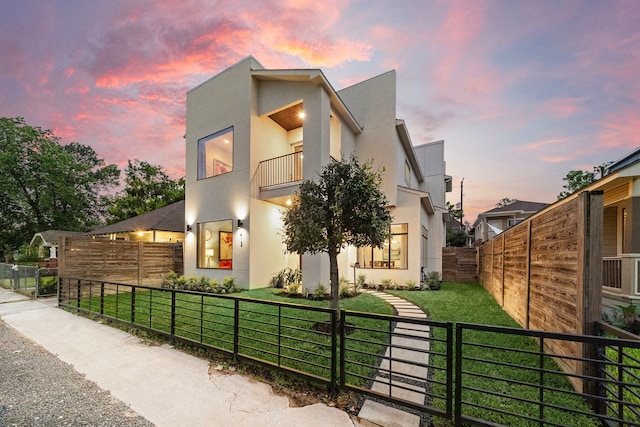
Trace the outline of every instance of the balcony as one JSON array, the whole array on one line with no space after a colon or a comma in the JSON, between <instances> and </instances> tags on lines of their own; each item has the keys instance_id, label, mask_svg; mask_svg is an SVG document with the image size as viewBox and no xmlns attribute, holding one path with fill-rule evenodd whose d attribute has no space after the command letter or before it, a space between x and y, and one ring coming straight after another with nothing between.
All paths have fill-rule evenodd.
<instances>
[{"instance_id":1,"label":"balcony","mask_svg":"<svg viewBox=\"0 0 640 427\"><path fill-rule=\"evenodd\" d=\"M260 162L258 169L258 183L260 191L267 190L295 183L301 182L303 175L303 152L300 151L270 159Z\"/></svg>"}]
</instances>

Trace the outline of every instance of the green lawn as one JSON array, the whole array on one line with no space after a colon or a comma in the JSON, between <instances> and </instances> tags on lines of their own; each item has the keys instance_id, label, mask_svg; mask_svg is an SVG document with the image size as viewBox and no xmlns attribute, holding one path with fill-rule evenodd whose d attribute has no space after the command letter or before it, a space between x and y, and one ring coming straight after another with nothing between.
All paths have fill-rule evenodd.
<instances>
[{"instance_id":1,"label":"green lawn","mask_svg":"<svg viewBox=\"0 0 640 427\"><path fill-rule=\"evenodd\" d=\"M534 402L539 401L538 389L516 383L538 384L539 374L536 370L541 360L534 353L539 349L535 339L520 336L469 330L464 332L463 342L472 344L464 347L464 357L483 359L463 361L463 370L473 374L464 374L464 385L478 391L465 390L462 395L463 401L470 402L479 407L468 404L463 405L463 414L507 425L537 426L537 422L499 413L503 411L538 417L538 404L521 402L512 397L517 397ZM434 320L482 324L518 328L517 323L505 313L488 292L479 284L458 284L444 282L440 291L388 291L418 305ZM591 417L573 414L564 410L546 408L544 414L545 419L562 425L573 426L598 426L598 422ZM588 406L581 398L561 391L545 391L544 402L581 411L589 412ZM569 381L560 374L545 374L544 385L560 390L573 391ZM473 343L504 348L531 351L531 354L472 346ZM555 362L549 357L544 357L543 364L546 369L560 371ZM434 369L433 374L436 380L444 381L444 372ZM443 344L435 341L433 350L439 352L444 351ZM445 362L440 358L434 358L432 363L437 364ZM507 364L524 366L531 369L513 368ZM444 391L435 389L438 394ZM494 391L497 395L489 394Z\"/></svg>"},{"instance_id":2,"label":"green lawn","mask_svg":"<svg viewBox=\"0 0 640 427\"><path fill-rule=\"evenodd\" d=\"M302 372L313 377L329 380L331 373L331 333L316 330L316 325L330 322L330 314L326 311L312 309L328 309L330 301L315 301L280 296L272 289L260 289L235 294L240 297L255 299L261 301L240 301L238 316L238 353L243 356L265 361L271 364ZM228 352L234 352L234 300L229 298L218 298L212 295L200 295L176 292L176 303L174 334L178 337ZM134 320L131 319L132 294L128 292L106 295L102 308L104 315L163 333L171 333L171 292L160 289L136 291L134 303ZM341 308L384 314L393 314L393 308L379 298L366 294L361 294L357 297L341 300ZM364 357L357 373L367 379L373 375L376 357L386 346L386 335L371 344L362 344L362 351L371 355ZM99 295L81 301L82 308L99 313L101 308ZM358 330L352 335L358 337L371 339L367 332ZM373 327L370 320L359 319L359 326ZM287 306L264 303L268 301L294 304ZM363 380L357 385L363 385Z\"/></svg>"},{"instance_id":3,"label":"green lawn","mask_svg":"<svg viewBox=\"0 0 640 427\"><path fill-rule=\"evenodd\" d=\"M464 356L483 360L464 360L465 386L476 389L463 391L463 414L507 425L539 425L522 417L507 416L499 411L538 417L538 389L524 384L538 384L540 359L536 354L539 345L531 337L466 330ZM276 290L267 288L242 292L236 296L264 301L244 301L239 304L239 354L266 361L272 364L304 372L313 377L328 378L331 359L330 336L315 329L315 325L329 320L328 312L310 311L307 307L328 308L329 302L285 297L277 294ZM517 323L509 317L480 285L445 283L439 291L388 291L420 306L432 320L471 323L518 328ZM229 352L233 351L234 301L229 299L177 293L175 332L177 336ZM356 329L350 341L362 346L357 353L361 359L353 360L356 376L350 379L351 384L363 386L374 373L378 355L385 349L388 337L385 333L376 334L375 330L387 330L387 322L355 317ZM159 290L137 291L135 298L134 324L169 334L171 314L170 292ZM558 390L545 391L544 399L546 403L588 412L588 408L581 397L569 394L572 388L551 357L543 357L543 367L559 373L545 374L544 385ZM393 314L393 308L383 301L367 293L353 298L340 300L341 309L380 314ZM104 314L131 323L131 293L124 292L118 295L106 295L103 308ZM600 424L590 416L576 415L563 409L545 408L544 418L550 422L570 426L595 426ZM444 357L432 357L434 386L433 394L441 396L446 394L445 386L437 384L445 381ZM99 296L82 300L82 307L95 312L100 312ZM433 341L431 350L435 353L447 353L443 342ZM264 302L284 302L295 306L281 307ZM473 347L474 343L502 348L492 349ZM515 353L504 349L526 350L532 353ZM433 404L444 409L444 402L434 400ZM435 425L448 425L443 420L434 420ZM528 399L531 403L518 401L512 398Z\"/></svg>"}]
</instances>

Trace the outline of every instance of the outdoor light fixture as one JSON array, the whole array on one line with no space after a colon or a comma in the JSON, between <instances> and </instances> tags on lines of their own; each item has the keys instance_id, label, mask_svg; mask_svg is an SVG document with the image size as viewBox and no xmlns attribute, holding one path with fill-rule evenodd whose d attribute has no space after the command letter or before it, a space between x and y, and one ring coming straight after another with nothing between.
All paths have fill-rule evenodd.
<instances>
[{"instance_id":1,"label":"outdoor light fixture","mask_svg":"<svg viewBox=\"0 0 640 427\"><path fill-rule=\"evenodd\" d=\"M192 226L189 224L187 224L186 227L186 231L188 232L192 232Z\"/></svg>"}]
</instances>

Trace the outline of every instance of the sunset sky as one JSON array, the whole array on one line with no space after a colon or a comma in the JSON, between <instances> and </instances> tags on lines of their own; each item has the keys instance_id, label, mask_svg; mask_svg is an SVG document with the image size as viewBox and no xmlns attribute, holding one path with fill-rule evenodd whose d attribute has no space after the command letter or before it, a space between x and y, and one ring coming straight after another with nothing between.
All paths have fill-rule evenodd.
<instances>
[{"instance_id":1,"label":"sunset sky","mask_svg":"<svg viewBox=\"0 0 640 427\"><path fill-rule=\"evenodd\" d=\"M465 218L472 222L478 213L492 208L503 197L551 203L562 189L562 178L572 169L591 170L596 165L619 158L640 145L640 1L541 1L481 1L271 0L267 1L155 0L0 0L0 117L24 117L29 124L53 130L65 143L73 141L92 146L99 156L123 169L130 158L161 165L174 179L185 175L185 95L188 90L251 54L267 68L321 68L337 90L392 69L397 70L397 115L405 120L415 145L444 138L447 173L453 177L454 187L447 199L455 204L460 198L460 182L463 177Z\"/></svg>"}]
</instances>

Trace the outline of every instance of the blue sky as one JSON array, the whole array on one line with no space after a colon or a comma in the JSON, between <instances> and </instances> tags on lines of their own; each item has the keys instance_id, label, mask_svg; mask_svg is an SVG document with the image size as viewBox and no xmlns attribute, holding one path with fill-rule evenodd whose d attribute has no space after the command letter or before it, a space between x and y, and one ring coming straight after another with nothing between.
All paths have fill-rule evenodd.
<instances>
[{"instance_id":1,"label":"blue sky","mask_svg":"<svg viewBox=\"0 0 640 427\"><path fill-rule=\"evenodd\" d=\"M125 167L127 159L137 158L161 165L174 177L184 176L185 92L250 54L268 68L322 68L336 90L395 68L398 81L397 117L405 120L415 144L444 139L448 174L453 176L455 190L448 195L451 202L459 202L461 180L464 176L464 203L466 219L472 222L477 213L490 209L503 197L542 202L554 202L567 172L574 169L591 170L596 165L619 158L640 144L640 1L529 1L469 0L465 1L355 0L298 1L112 0L108 2L80 0L0 1L0 116L23 116L29 124L51 129L66 142L75 141L92 146L105 161Z\"/></svg>"}]
</instances>

